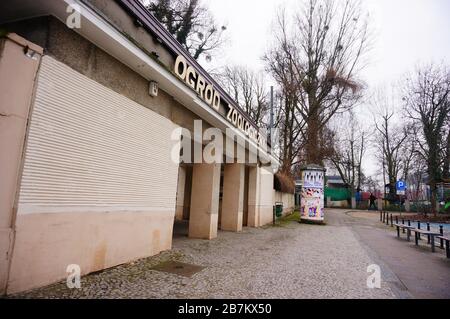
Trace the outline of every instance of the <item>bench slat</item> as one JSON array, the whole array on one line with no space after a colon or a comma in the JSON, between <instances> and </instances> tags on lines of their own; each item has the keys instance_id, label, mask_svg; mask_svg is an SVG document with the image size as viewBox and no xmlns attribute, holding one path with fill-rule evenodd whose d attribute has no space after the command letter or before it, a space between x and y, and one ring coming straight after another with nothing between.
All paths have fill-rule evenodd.
<instances>
[{"instance_id":1,"label":"bench slat","mask_svg":"<svg viewBox=\"0 0 450 319\"><path fill-rule=\"evenodd\" d=\"M411 226L410 226L402 224L392 224L395 226L403 228L408 228L412 229L415 227Z\"/></svg>"},{"instance_id":2,"label":"bench slat","mask_svg":"<svg viewBox=\"0 0 450 319\"><path fill-rule=\"evenodd\" d=\"M410 229L413 231L417 233L419 233L427 235L439 235L441 234L437 232L429 231L420 229L416 229L417 228L413 229Z\"/></svg>"}]
</instances>

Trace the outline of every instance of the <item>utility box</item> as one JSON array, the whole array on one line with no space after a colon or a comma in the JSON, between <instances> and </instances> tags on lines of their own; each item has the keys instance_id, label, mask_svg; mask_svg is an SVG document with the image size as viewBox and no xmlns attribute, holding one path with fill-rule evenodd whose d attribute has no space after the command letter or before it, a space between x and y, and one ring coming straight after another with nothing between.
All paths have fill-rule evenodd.
<instances>
[{"instance_id":1,"label":"utility box","mask_svg":"<svg viewBox=\"0 0 450 319\"><path fill-rule=\"evenodd\" d=\"M301 168L302 187L301 196L301 208L300 206L301 221L310 221L322 223L324 220L324 196L325 170L322 166L316 165L308 165Z\"/></svg>"}]
</instances>

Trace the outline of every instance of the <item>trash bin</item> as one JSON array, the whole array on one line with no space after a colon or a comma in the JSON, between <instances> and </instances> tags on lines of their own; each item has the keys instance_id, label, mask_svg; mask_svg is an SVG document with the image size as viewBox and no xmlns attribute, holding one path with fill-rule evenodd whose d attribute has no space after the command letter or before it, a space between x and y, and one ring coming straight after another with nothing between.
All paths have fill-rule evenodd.
<instances>
[{"instance_id":1,"label":"trash bin","mask_svg":"<svg viewBox=\"0 0 450 319\"><path fill-rule=\"evenodd\" d=\"M283 212L283 204L282 202L278 202L275 204L276 212L276 217L281 217Z\"/></svg>"}]
</instances>

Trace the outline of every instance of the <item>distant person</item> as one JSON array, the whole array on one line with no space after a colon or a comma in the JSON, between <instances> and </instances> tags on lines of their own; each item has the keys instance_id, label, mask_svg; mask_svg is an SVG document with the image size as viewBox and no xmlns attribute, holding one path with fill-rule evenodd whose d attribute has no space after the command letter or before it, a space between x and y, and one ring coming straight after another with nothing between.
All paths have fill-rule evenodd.
<instances>
[{"instance_id":1,"label":"distant person","mask_svg":"<svg viewBox=\"0 0 450 319\"><path fill-rule=\"evenodd\" d=\"M376 206L375 203L376 197L372 194L374 193L370 193L369 203L369 207L368 210L369 210L373 207L374 210L376 210Z\"/></svg>"}]
</instances>

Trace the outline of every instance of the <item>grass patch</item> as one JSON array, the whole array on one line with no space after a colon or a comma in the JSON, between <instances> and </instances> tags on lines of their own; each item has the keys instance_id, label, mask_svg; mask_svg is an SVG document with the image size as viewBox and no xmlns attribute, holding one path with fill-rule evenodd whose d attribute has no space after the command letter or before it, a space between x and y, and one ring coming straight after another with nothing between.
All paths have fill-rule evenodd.
<instances>
[{"instance_id":1,"label":"grass patch","mask_svg":"<svg viewBox=\"0 0 450 319\"><path fill-rule=\"evenodd\" d=\"M277 219L276 220L275 225L272 225L276 227L278 226L281 227L288 225L292 222L296 222L300 221L300 215L299 211L294 211L294 212L288 215L286 215Z\"/></svg>"},{"instance_id":2,"label":"grass patch","mask_svg":"<svg viewBox=\"0 0 450 319\"><path fill-rule=\"evenodd\" d=\"M293 222L300 222L304 224L309 224L323 226L327 225L326 222L319 222L315 221L301 220L300 212L298 211L294 211L294 212L288 215L281 217L277 219L274 225L270 225L273 227L283 227L288 225Z\"/></svg>"}]
</instances>

